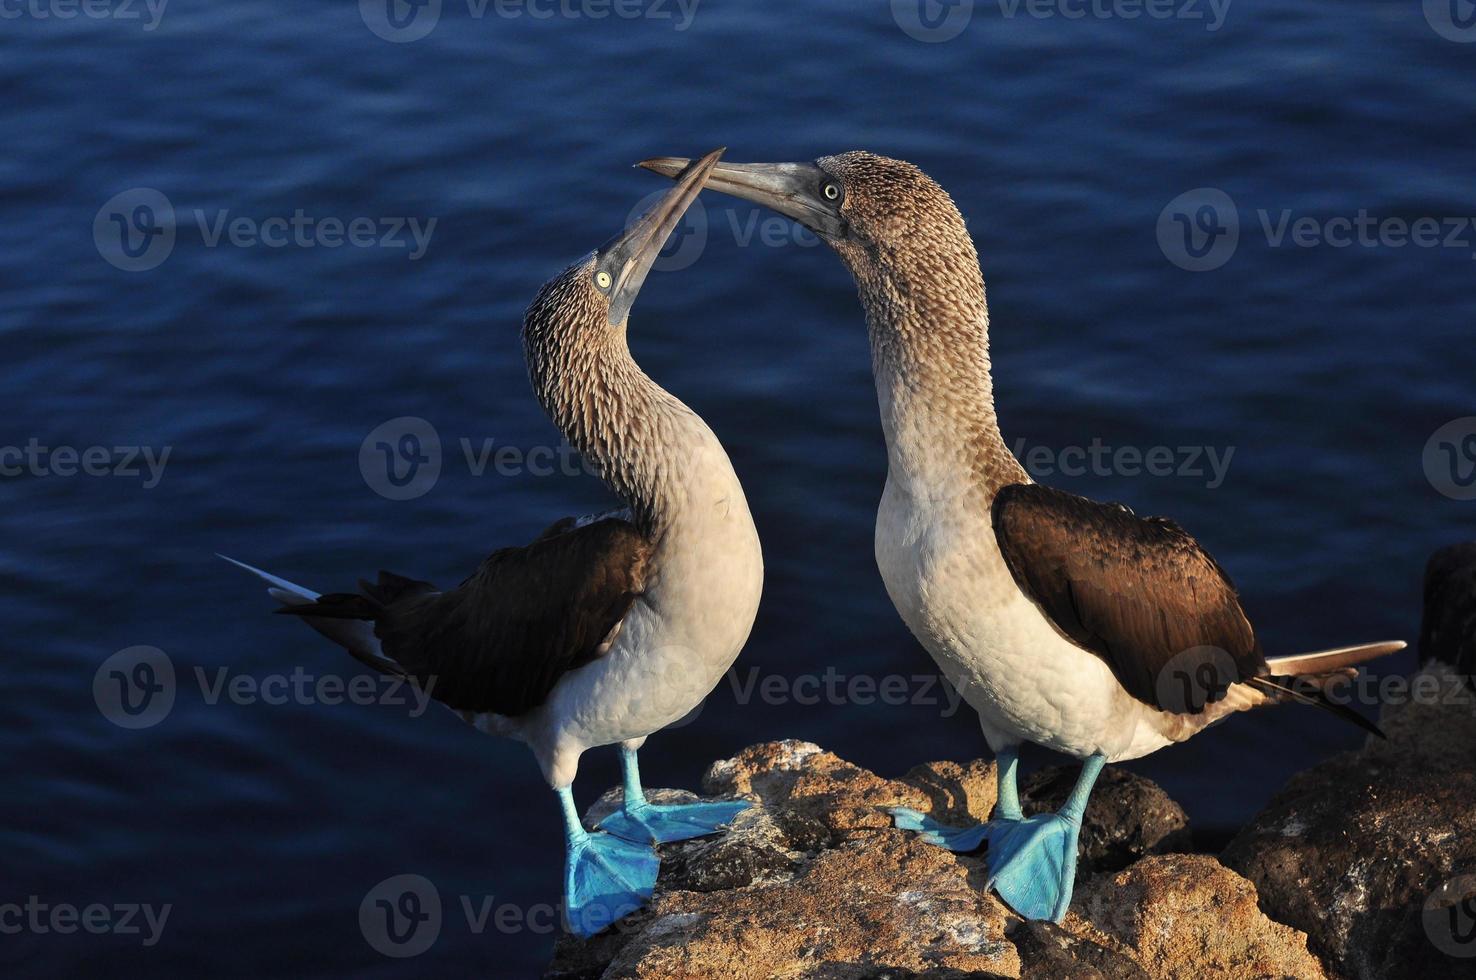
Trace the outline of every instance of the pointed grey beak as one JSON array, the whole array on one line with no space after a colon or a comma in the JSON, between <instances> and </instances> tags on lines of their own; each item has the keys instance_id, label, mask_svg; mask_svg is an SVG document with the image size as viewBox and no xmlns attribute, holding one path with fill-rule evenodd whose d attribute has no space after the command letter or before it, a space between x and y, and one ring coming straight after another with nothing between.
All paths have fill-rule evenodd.
<instances>
[{"instance_id":1,"label":"pointed grey beak","mask_svg":"<svg viewBox=\"0 0 1476 980\"><path fill-rule=\"evenodd\" d=\"M677 185L625 232L600 249L597 258L599 268L609 272L613 281L609 291L609 324L617 326L625 321L651 269L667 239L699 194L725 148L718 148L694 163L684 166L676 175Z\"/></svg>"},{"instance_id":2,"label":"pointed grey beak","mask_svg":"<svg viewBox=\"0 0 1476 980\"><path fill-rule=\"evenodd\" d=\"M812 163L746 164L723 163L714 167L707 184L711 188L765 206L796 221L825 238L842 239L848 235L848 223L840 212L840 201L827 201L823 189L834 181L820 167ZM685 158L659 157L642 161L638 166L669 177L681 174L690 162Z\"/></svg>"}]
</instances>

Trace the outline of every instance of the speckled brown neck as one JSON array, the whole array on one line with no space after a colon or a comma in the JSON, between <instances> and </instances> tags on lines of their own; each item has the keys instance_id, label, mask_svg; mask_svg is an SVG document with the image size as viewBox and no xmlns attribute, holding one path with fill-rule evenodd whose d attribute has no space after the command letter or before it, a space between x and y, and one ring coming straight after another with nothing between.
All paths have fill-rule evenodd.
<instances>
[{"instance_id":1,"label":"speckled brown neck","mask_svg":"<svg viewBox=\"0 0 1476 980\"><path fill-rule=\"evenodd\" d=\"M587 310L570 311L574 303L551 303L565 315L530 315L524 334L525 355L531 381L540 402L557 427L631 509L641 530L656 536L669 525L680 502L681 476L703 432L700 421L685 405L654 382L632 359L624 328L608 328ZM582 328L584 320L596 325Z\"/></svg>"},{"instance_id":2,"label":"speckled brown neck","mask_svg":"<svg viewBox=\"0 0 1476 980\"><path fill-rule=\"evenodd\" d=\"M988 343L988 315L984 284L972 244L958 219L954 234L929 243L907 236L895 247L870 252L858 247L852 267L867 316L876 383L893 476L920 495L978 492L989 502L1001 487L1029 480L1001 437L995 412Z\"/></svg>"}]
</instances>

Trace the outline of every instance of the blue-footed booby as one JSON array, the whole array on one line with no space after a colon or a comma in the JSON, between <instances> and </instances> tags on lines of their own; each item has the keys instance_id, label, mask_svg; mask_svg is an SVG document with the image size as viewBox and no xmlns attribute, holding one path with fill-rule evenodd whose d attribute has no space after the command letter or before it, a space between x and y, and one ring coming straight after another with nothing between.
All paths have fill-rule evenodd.
<instances>
[{"instance_id":1,"label":"blue-footed booby","mask_svg":"<svg viewBox=\"0 0 1476 980\"><path fill-rule=\"evenodd\" d=\"M451 590L385 572L353 593L321 595L254 568L285 613L295 614L376 671L409 679L484 733L506 735L528 744L561 803L566 830L565 919L571 932L588 937L643 904L651 896L659 865L653 844L715 833L748 804L738 800L664 806L647 803L641 788L636 754L649 735L687 716L718 683L747 641L759 604L763 574L759 540L741 485L719 440L699 416L640 370L627 346L627 316L655 259L722 154L719 149L686 169L673 190L625 232L545 284L526 312L523 339L530 379L545 412L627 506L624 511L556 522L531 544L496 551L465 581ZM584 750L619 743L624 767L624 804L592 833L582 826L571 788Z\"/></svg>"},{"instance_id":2,"label":"blue-footed booby","mask_svg":"<svg viewBox=\"0 0 1476 980\"><path fill-rule=\"evenodd\" d=\"M1104 763L1134 759L1185 739L1237 711L1286 700L1319 704L1371 729L1359 714L1329 700L1325 688L1363 662L1404 647L1398 641L1267 660L1228 575L1179 525L1036 484L1008 450L995 415L984 281L965 222L947 193L913 164L853 151L810 163L718 165L707 186L770 207L810 228L835 250L854 277L866 315L889 469L876 524L875 553L887 590L903 620L973 709L998 763L998 804L992 820L980 827L951 829L911 810L895 811L896 824L958 851L987 844L988 884L1025 918L1061 920L1070 904L1080 825L1093 784ZM1060 812L1024 818L1016 787L1018 745L1032 742L1083 760L1082 776ZM640 165L671 177L688 165L679 158L657 158Z\"/></svg>"}]
</instances>

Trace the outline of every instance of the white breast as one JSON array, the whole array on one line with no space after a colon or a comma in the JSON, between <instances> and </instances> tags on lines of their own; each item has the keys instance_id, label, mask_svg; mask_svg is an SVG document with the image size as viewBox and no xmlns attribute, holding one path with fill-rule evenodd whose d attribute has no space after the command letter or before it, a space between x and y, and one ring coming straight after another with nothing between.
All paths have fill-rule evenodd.
<instances>
[{"instance_id":1,"label":"white breast","mask_svg":"<svg viewBox=\"0 0 1476 980\"><path fill-rule=\"evenodd\" d=\"M725 453L708 432L709 441L685 461L675 516L659 541L644 595L632 608L608 654L564 677L541 708L519 721L517 734L530 744L554 786L571 781L579 754L586 749L644 737L685 717L704 700L736 659L751 632L762 590L763 568L759 540L743 491Z\"/></svg>"},{"instance_id":2,"label":"white breast","mask_svg":"<svg viewBox=\"0 0 1476 980\"><path fill-rule=\"evenodd\" d=\"M1144 755L1169 743L1161 733L1160 713L1126 694L1102 659L1066 640L1015 583L997 546L987 504L971 495L919 501L889 478L879 511L875 544L877 562L888 591L903 620L967 702L979 713L984 734L993 749L1029 741L1081 758L1100 751L1113 761Z\"/></svg>"}]
</instances>

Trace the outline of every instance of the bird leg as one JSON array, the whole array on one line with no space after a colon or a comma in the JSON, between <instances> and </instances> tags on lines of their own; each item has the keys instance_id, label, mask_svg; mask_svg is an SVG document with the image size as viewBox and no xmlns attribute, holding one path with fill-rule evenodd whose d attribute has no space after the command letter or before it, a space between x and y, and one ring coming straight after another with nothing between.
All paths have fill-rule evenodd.
<instances>
[{"instance_id":1,"label":"bird leg","mask_svg":"<svg viewBox=\"0 0 1476 980\"><path fill-rule=\"evenodd\" d=\"M986 887L992 887L1011 908L1026 919L1060 922L1068 909L1074 885L1081 822L1093 786L1105 763L1105 756L1093 755L1084 762L1081 774L1067 801L1056 814L1039 814L1028 819L988 825L986 859L989 875Z\"/></svg>"},{"instance_id":2,"label":"bird leg","mask_svg":"<svg viewBox=\"0 0 1476 980\"><path fill-rule=\"evenodd\" d=\"M997 803L994 815L988 823L959 827L942 824L917 810L899 807L890 810L897 828L917 832L924 841L961 853L976 850L983 844L991 828L998 829L1007 824L1023 821L1017 785L1018 747L1007 747L996 751L997 776Z\"/></svg>"},{"instance_id":3,"label":"bird leg","mask_svg":"<svg viewBox=\"0 0 1476 980\"><path fill-rule=\"evenodd\" d=\"M565 925L570 932L582 938L588 938L642 907L653 893L659 868L659 858L651 846L632 843L606 833L592 833L584 829L575 806L571 787L558 788L566 829L565 894Z\"/></svg>"},{"instance_id":4,"label":"bird leg","mask_svg":"<svg viewBox=\"0 0 1476 980\"><path fill-rule=\"evenodd\" d=\"M636 750L627 746L621 746L624 796L621 809L607 816L599 825L601 829L628 840L646 844L675 842L718 833L750 804L743 800L663 805L647 802L641 785Z\"/></svg>"}]
</instances>

